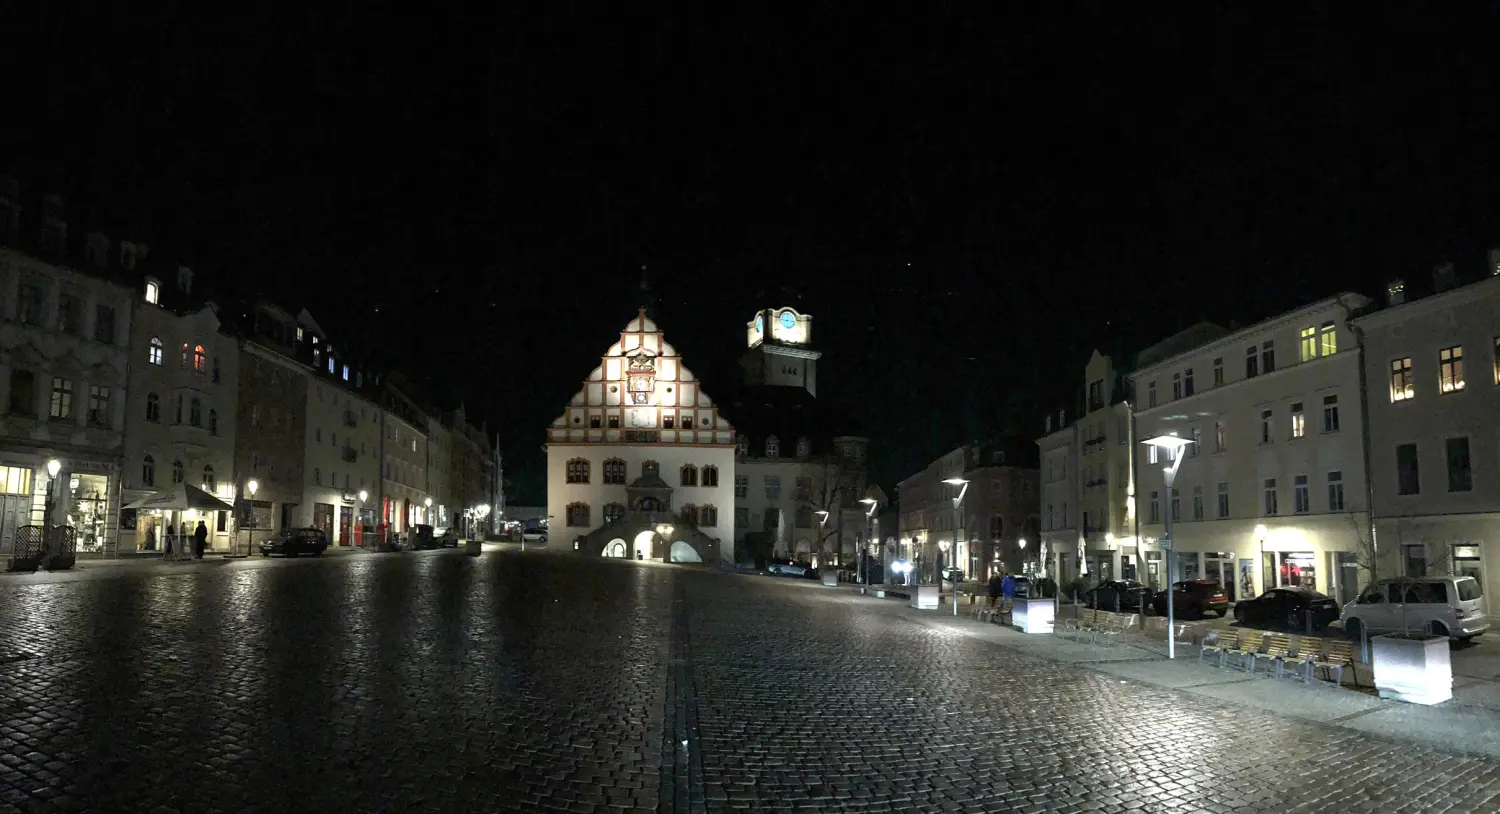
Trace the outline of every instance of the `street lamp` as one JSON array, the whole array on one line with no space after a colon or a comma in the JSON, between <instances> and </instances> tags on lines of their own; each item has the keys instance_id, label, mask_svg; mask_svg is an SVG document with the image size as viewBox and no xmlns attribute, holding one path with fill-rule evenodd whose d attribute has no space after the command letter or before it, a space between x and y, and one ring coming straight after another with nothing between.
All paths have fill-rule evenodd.
<instances>
[{"instance_id":1,"label":"street lamp","mask_svg":"<svg viewBox=\"0 0 1500 814\"><path fill-rule=\"evenodd\" d=\"M859 553L857 561L857 578L862 583L867 583L867 573L865 566L866 550L869 544L872 533L873 518L879 506L879 500L873 497L867 496L858 501L868 507L865 516L865 524L864 545ZM883 545L882 545L881 558L883 562Z\"/></svg>"},{"instance_id":2,"label":"street lamp","mask_svg":"<svg viewBox=\"0 0 1500 814\"><path fill-rule=\"evenodd\" d=\"M1167 559L1167 625L1168 655L1169 659L1175 658L1175 613L1173 592L1174 588L1174 565L1172 531L1173 521L1170 501L1174 482L1184 456L1183 453L1187 445L1193 443L1192 439L1180 437L1174 434L1168 434L1142 440L1144 445L1166 450L1171 460L1170 466L1163 467L1165 488L1167 493L1168 507L1166 514L1165 529L1161 544Z\"/></svg>"},{"instance_id":3,"label":"street lamp","mask_svg":"<svg viewBox=\"0 0 1500 814\"><path fill-rule=\"evenodd\" d=\"M246 484L246 488L249 494L251 502L253 502L259 487L258 481L254 479L250 479ZM255 517L254 510L254 506L249 506L249 515L252 520L250 527L247 531L253 536L254 523L253 518ZM252 544L250 537L247 537L247 546L246 557L250 556Z\"/></svg>"},{"instance_id":4,"label":"street lamp","mask_svg":"<svg viewBox=\"0 0 1500 814\"><path fill-rule=\"evenodd\" d=\"M969 482L966 478L956 476L942 480L946 484L952 486L959 487L959 494L955 501L956 523L954 530L953 546L955 559L958 555L957 549L958 533L964 524L963 504ZM953 615L957 616L957 585L955 581L953 596ZM942 576L940 571L938 585L940 596ZM948 548L942 547L945 553Z\"/></svg>"},{"instance_id":5,"label":"street lamp","mask_svg":"<svg viewBox=\"0 0 1500 814\"><path fill-rule=\"evenodd\" d=\"M1267 527L1263 524L1258 524L1254 530L1258 540L1258 557L1260 564L1264 575L1264 542L1267 532ZM1262 584L1263 592L1271 589L1272 586ZM1277 569L1273 568L1271 573L1275 574Z\"/></svg>"},{"instance_id":6,"label":"street lamp","mask_svg":"<svg viewBox=\"0 0 1500 814\"><path fill-rule=\"evenodd\" d=\"M44 558L48 551L52 535L50 530L54 523L53 514L55 506L54 485L62 467L61 462L57 459L49 459L46 463L45 467L49 477L45 500L43 530L43 540Z\"/></svg>"}]
</instances>

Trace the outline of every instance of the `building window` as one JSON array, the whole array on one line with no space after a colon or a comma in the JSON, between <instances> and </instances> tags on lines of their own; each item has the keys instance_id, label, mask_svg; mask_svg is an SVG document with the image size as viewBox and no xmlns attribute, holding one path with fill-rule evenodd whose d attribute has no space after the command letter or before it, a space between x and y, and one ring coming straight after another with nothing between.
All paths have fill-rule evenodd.
<instances>
[{"instance_id":1,"label":"building window","mask_svg":"<svg viewBox=\"0 0 1500 814\"><path fill-rule=\"evenodd\" d=\"M1153 380L1148 383L1147 396L1147 408L1153 408L1157 406L1156 382Z\"/></svg>"},{"instance_id":2,"label":"building window","mask_svg":"<svg viewBox=\"0 0 1500 814\"><path fill-rule=\"evenodd\" d=\"M566 482L572 484L585 484L590 482L590 462L584 459L575 458L567 461L566 466Z\"/></svg>"},{"instance_id":3,"label":"building window","mask_svg":"<svg viewBox=\"0 0 1500 814\"><path fill-rule=\"evenodd\" d=\"M669 414L663 417L663 429L675 429L675 416Z\"/></svg>"},{"instance_id":4,"label":"building window","mask_svg":"<svg viewBox=\"0 0 1500 814\"><path fill-rule=\"evenodd\" d=\"M215 356L212 361L211 369L211 374L212 382L219 383L221 379L220 366L220 361L218 356Z\"/></svg>"},{"instance_id":5,"label":"building window","mask_svg":"<svg viewBox=\"0 0 1500 814\"><path fill-rule=\"evenodd\" d=\"M1291 405L1291 416L1292 438L1301 438L1305 436L1305 417L1303 407L1303 403L1298 402Z\"/></svg>"},{"instance_id":6,"label":"building window","mask_svg":"<svg viewBox=\"0 0 1500 814\"><path fill-rule=\"evenodd\" d=\"M172 485L181 484L184 480L184 463L179 459L173 461L172 466L171 479Z\"/></svg>"},{"instance_id":7,"label":"building window","mask_svg":"<svg viewBox=\"0 0 1500 814\"><path fill-rule=\"evenodd\" d=\"M1181 521L1180 500L1180 490L1173 487L1170 491L1170 510L1173 523Z\"/></svg>"},{"instance_id":8,"label":"building window","mask_svg":"<svg viewBox=\"0 0 1500 814\"><path fill-rule=\"evenodd\" d=\"M150 341L149 354L148 359L150 364L158 366L163 365L163 345L159 337L153 337Z\"/></svg>"},{"instance_id":9,"label":"building window","mask_svg":"<svg viewBox=\"0 0 1500 814\"><path fill-rule=\"evenodd\" d=\"M32 282L21 282L18 289L17 318L22 324L42 326L44 319L44 293L41 286Z\"/></svg>"},{"instance_id":10,"label":"building window","mask_svg":"<svg viewBox=\"0 0 1500 814\"><path fill-rule=\"evenodd\" d=\"M764 487L766 498L772 500L780 498L781 490L781 484L779 475L766 475L764 478Z\"/></svg>"},{"instance_id":11,"label":"building window","mask_svg":"<svg viewBox=\"0 0 1500 814\"><path fill-rule=\"evenodd\" d=\"M1226 425L1224 421L1220 420L1214 422L1214 452L1223 452L1226 448Z\"/></svg>"},{"instance_id":12,"label":"building window","mask_svg":"<svg viewBox=\"0 0 1500 814\"><path fill-rule=\"evenodd\" d=\"M649 460L641 464L642 477L659 477L659 463L653 460Z\"/></svg>"},{"instance_id":13,"label":"building window","mask_svg":"<svg viewBox=\"0 0 1500 814\"><path fill-rule=\"evenodd\" d=\"M699 514L698 525L705 527L717 527L717 510L715 506L711 505L707 505L699 508Z\"/></svg>"},{"instance_id":14,"label":"building window","mask_svg":"<svg viewBox=\"0 0 1500 814\"><path fill-rule=\"evenodd\" d=\"M1417 455L1417 447L1415 443L1398 445L1396 449L1396 458L1398 485L1398 495L1415 495L1420 493L1419 465Z\"/></svg>"},{"instance_id":15,"label":"building window","mask_svg":"<svg viewBox=\"0 0 1500 814\"><path fill-rule=\"evenodd\" d=\"M796 447L796 456L800 459L804 459L810 457L810 442L806 437L798 439Z\"/></svg>"},{"instance_id":16,"label":"building window","mask_svg":"<svg viewBox=\"0 0 1500 814\"><path fill-rule=\"evenodd\" d=\"M1181 377L1181 373L1172 373L1172 392L1174 400L1180 400L1183 396L1183 391Z\"/></svg>"},{"instance_id":17,"label":"building window","mask_svg":"<svg viewBox=\"0 0 1500 814\"><path fill-rule=\"evenodd\" d=\"M603 508L603 520L606 525L621 521L625 518L626 512L626 508L623 504L617 503L608 503Z\"/></svg>"},{"instance_id":18,"label":"building window","mask_svg":"<svg viewBox=\"0 0 1500 814\"><path fill-rule=\"evenodd\" d=\"M1198 457L1201 444L1201 428L1195 427L1191 431L1192 442L1189 448L1189 457Z\"/></svg>"},{"instance_id":19,"label":"building window","mask_svg":"<svg viewBox=\"0 0 1500 814\"><path fill-rule=\"evenodd\" d=\"M1148 464L1154 464L1158 463L1159 454L1158 453L1159 448L1155 445L1152 445L1147 448Z\"/></svg>"},{"instance_id":20,"label":"building window","mask_svg":"<svg viewBox=\"0 0 1500 814\"><path fill-rule=\"evenodd\" d=\"M697 486L698 478L698 472L695 466L689 464L681 467L680 472L680 486Z\"/></svg>"},{"instance_id":21,"label":"building window","mask_svg":"<svg viewBox=\"0 0 1500 814\"><path fill-rule=\"evenodd\" d=\"M589 415L589 425L591 429L597 429L602 427L602 420L601 416L597 414ZM575 423L579 420L576 415L574 418Z\"/></svg>"},{"instance_id":22,"label":"building window","mask_svg":"<svg viewBox=\"0 0 1500 814\"><path fill-rule=\"evenodd\" d=\"M77 297L69 294L62 294L59 299L58 320L58 331L72 335L80 335L82 331L82 303Z\"/></svg>"},{"instance_id":23,"label":"building window","mask_svg":"<svg viewBox=\"0 0 1500 814\"><path fill-rule=\"evenodd\" d=\"M1462 346L1454 346L1440 350L1440 392L1445 393L1454 392L1463 389L1465 384L1463 370L1463 361Z\"/></svg>"},{"instance_id":24,"label":"building window","mask_svg":"<svg viewBox=\"0 0 1500 814\"><path fill-rule=\"evenodd\" d=\"M1261 372L1264 374L1269 374L1275 371L1275 361L1274 340L1268 340L1262 343L1261 358Z\"/></svg>"},{"instance_id":25,"label":"building window","mask_svg":"<svg viewBox=\"0 0 1500 814\"><path fill-rule=\"evenodd\" d=\"M194 427L202 427L202 406L199 398L193 397L190 401L190 407L189 424Z\"/></svg>"},{"instance_id":26,"label":"building window","mask_svg":"<svg viewBox=\"0 0 1500 814\"><path fill-rule=\"evenodd\" d=\"M743 434L738 436L736 443L737 447L737 454L742 457L747 456L749 451L749 438Z\"/></svg>"},{"instance_id":27,"label":"building window","mask_svg":"<svg viewBox=\"0 0 1500 814\"><path fill-rule=\"evenodd\" d=\"M1203 490L1201 485L1194 485L1192 493L1192 517L1194 521L1202 521L1204 518L1204 509Z\"/></svg>"},{"instance_id":28,"label":"building window","mask_svg":"<svg viewBox=\"0 0 1500 814\"><path fill-rule=\"evenodd\" d=\"M1245 364L1246 372L1246 378L1252 378L1258 375L1258 348L1253 345L1247 348Z\"/></svg>"},{"instance_id":29,"label":"building window","mask_svg":"<svg viewBox=\"0 0 1500 814\"><path fill-rule=\"evenodd\" d=\"M160 399L159 395L154 393L148 393L146 401L146 420L152 422L160 422Z\"/></svg>"},{"instance_id":30,"label":"building window","mask_svg":"<svg viewBox=\"0 0 1500 814\"><path fill-rule=\"evenodd\" d=\"M1229 494L1228 482L1219 482L1217 486L1217 506L1219 519L1227 519L1230 513Z\"/></svg>"},{"instance_id":31,"label":"building window","mask_svg":"<svg viewBox=\"0 0 1500 814\"><path fill-rule=\"evenodd\" d=\"M1151 491L1149 495L1149 505L1148 522L1154 524L1161 522L1160 515L1160 500L1158 491Z\"/></svg>"},{"instance_id":32,"label":"building window","mask_svg":"<svg viewBox=\"0 0 1500 814\"><path fill-rule=\"evenodd\" d=\"M332 375L335 371L335 361L334 357L330 354L327 359L327 372Z\"/></svg>"},{"instance_id":33,"label":"building window","mask_svg":"<svg viewBox=\"0 0 1500 814\"><path fill-rule=\"evenodd\" d=\"M87 419L89 423L97 426L106 427L110 425L109 406L110 388L106 386L91 385L89 391L89 401Z\"/></svg>"},{"instance_id":34,"label":"building window","mask_svg":"<svg viewBox=\"0 0 1500 814\"><path fill-rule=\"evenodd\" d=\"M49 414L52 419L65 419L72 416L73 384L71 380L55 376L52 381L52 389Z\"/></svg>"},{"instance_id":35,"label":"building window","mask_svg":"<svg viewBox=\"0 0 1500 814\"><path fill-rule=\"evenodd\" d=\"M154 458L148 454L142 459L141 480L143 485L150 487L154 486L155 480L155 465Z\"/></svg>"},{"instance_id":36,"label":"building window","mask_svg":"<svg viewBox=\"0 0 1500 814\"><path fill-rule=\"evenodd\" d=\"M626 483L626 464L622 459L612 458L603 462L603 483L607 485L622 485Z\"/></svg>"},{"instance_id":37,"label":"building window","mask_svg":"<svg viewBox=\"0 0 1500 814\"><path fill-rule=\"evenodd\" d=\"M314 479L315 484L321 485L321 471L319 467L315 467L313 471Z\"/></svg>"},{"instance_id":38,"label":"building window","mask_svg":"<svg viewBox=\"0 0 1500 814\"><path fill-rule=\"evenodd\" d=\"M1102 387L1103 383L1102 380L1095 380L1088 383L1088 408L1091 412L1102 408L1104 404Z\"/></svg>"},{"instance_id":39,"label":"building window","mask_svg":"<svg viewBox=\"0 0 1500 814\"><path fill-rule=\"evenodd\" d=\"M1269 410L1263 410L1261 414L1262 430L1260 444L1268 444L1272 443L1274 438L1273 417L1273 411Z\"/></svg>"},{"instance_id":40,"label":"building window","mask_svg":"<svg viewBox=\"0 0 1500 814\"><path fill-rule=\"evenodd\" d=\"M716 466L709 465L703 467L701 474L702 487L716 487L719 485L718 478L718 470Z\"/></svg>"},{"instance_id":41,"label":"building window","mask_svg":"<svg viewBox=\"0 0 1500 814\"><path fill-rule=\"evenodd\" d=\"M620 426L620 416L617 414L611 414L607 416L607 428L614 429L618 429Z\"/></svg>"},{"instance_id":42,"label":"building window","mask_svg":"<svg viewBox=\"0 0 1500 814\"><path fill-rule=\"evenodd\" d=\"M749 523L749 511L748 507L736 507L734 511L734 523L736 528L744 529L748 529Z\"/></svg>"},{"instance_id":43,"label":"building window","mask_svg":"<svg viewBox=\"0 0 1500 814\"><path fill-rule=\"evenodd\" d=\"M211 465L205 465L202 478L202 487L205 491L212 492L216 490L216 481L214 469Z\"/></svg>"},{"instance_id":44,"label":"building window","mask_svg":"<svg viewBox=\"0 0 1500 814\"><path fill-rule=\"evenodd\" d=\"M218 436L218 419L216 410L211 408L209 411L209 430L211 435Z\"/></svg>"},{"instance_id":45,"label":"building window","mask_svg":"<svg viewBox=\"0 0 1500 814\"><path fill-rule=\"evenodd\" d=\"M775 458L779 457L779 439L774 435L767 438L765 445L766 453L766 457L771 458Z\"/></svg>"},{"instance_id":46,"label":"building window","mask_svg":"<svg viewBox=\"0 0 1500 814\"><path fill-rule=\"evenodd\" d=\"M349 368L347 364L342 366L342 379L347 382L349 379Z\"/></svg>"},{"instance_id":47,"label":"building window","mask_svg":"<svg viewBox=\"0 0 1500 814\"><path fill-rule=\"evenodd\" d=\"M1264 515L1271 516L1278 514L1278 499L1276 485L1276 479L1272 478L1268 478L1263 480L1263 493L1264 497L1263 508Z\"/></svg>"},{"instance_id":48,"label":"building window","mask_svg":"<svg viewBox=\"0 0 1500 814\"><path fill-rule=\"evenodd\" d=\"M1340 512L1345 510L1344 494L1341 471L1332 471L1327 474L1328 508L1330 512Z\"/></svg>"},{"instance_id":49,"label":"building window","mask_svg":"<svg viewBox=\"0 0 1500 814\"><path fill-rule=\"evenodd\" d=\"M193 352L193 370L200 374L207 372L207 360L205 348L201 345L195 345Z\"/></svg>"},{"instance_id":50,"label":"building window","mask_svg":"<svg viewBox=\"0 0 1500 814\"><path fill-rule=\"evenodd\" d=\"M1320 348L1320 355L1325 356L1332 355L1337 352L1337 336L1334 321L1326 321L1321 326L1319 330Z\"/></svg>"},{"instance_id":51,"label":"building window","mask_svg":"<svg viewBox=\"0 0 1500 814\"><path fill-rule=\"evenodd\" d=\"M1301 330L1300 335L1300 351L1301 361L1306 362L1311 360L1317 357L1317 329L1311 326Z\"/></svg>"},{"instance_id":52,"label":"building window","mask_svg":"<svg viewBox=\"0 0 1500 814\"><path fill-rule=\"evenodd\" d=\"M1414 394L1412 371L1412 361L1410 357L1392 360L1390 383L1392 403L1413 398Z\"/></svg>"},{"instance_id":53,"label":"building window","mask_svg":"<svg viewBox=\"0 0 1500 814\"><path fill-rule=\"evenodd\" d=\"M1185 370L1183 377L1183 387L1184 397L1189 397L1193 396L1195 391L1194 382L1194 376L1192 367Z\"/></svg>"},{"instance_id":54,"label":"building window","mask_svg":"<svg viewBox=\"0 0 1500 814\"><path fill-rule=\"evenodd\" d=\"M736 475L734 487L735 491L735 497L738 499L743 499L747 497L748 491L748 476Z\"/></svg>"},{"instance_id":55,"label":"building window","mask_svg":"<svg viewBox=\"0 0 1500 814\"><path fill-rule=\"evenodd\" d=\"M794 515L794 528L803 529L814 527L813 510L809 507L803 506L796 509Z\"/></svg>"},{"instance_id":56,"label":"building window","mask_svg":"<svg viewBox=\"0 0 1500 814\"><path fill-rule=\"evenodd\" d=\"M1294 475L1294 513L1303 514L1310 512L1310 493L1308 475Z\"/></svg>"},{"instance_id":57,"label":"building window","mask_svg":"<svg viewBox=\"0 0 1500 814\"><path fill-rule=\"evenodd\" d=\"M183 369L188 369L190 364L190 348L188 343L183 343L181 347L180 367Z\"/></svg>"},{"instance_id":58,"label":"building window","mask_svg":"<svg viewBox=\"0 0 1500 814\"><path fill-rule=\"evenodd\" d=\"M115 339L115 312L112 307L105 305L96 305L96 318L94 328L94 340L106 343L113 343Z\"/></svg>"},{"instance_id":59,"label":"building window","mask_svg":"<svg viewBox=\"0 0 1500 814\"><path fill-rule=\"evenodd\" d=\"M145 288L145 301L150 304L157 304L159 300L159 284L153 280L147 280Z\"/></svg>"},{"instance_id":60,"label":"building window","mask_svg":"<svg viewBox=\"0 0 1500 814\"><path fill-rule=\"evenodd\" d=\"M1466 436L1446 439L1447 466L1448 472L1448 492L1467 492L1472 490L1472 474L1470 457L1469 440Z\"/></svg>"},{"instance_id":61,"label":"building window","mask_svg":"<svg viewBox=\"0 0 1500 814\"><path fill-rule=\"evenodd\" d=\"M1213 360L1213 386L1218 387L1223 386L1225 382L1224 375L1224 365L1222 356Z\"/></svg>"},{"instance_id":62,"label":"building window","mask_svg":"<svg viewBox=\"0 0 1500 814\"><path fill-rule=\"evenodd\" d=\"M590 525L589 519L590 511L588 504L578 503L568 504L566 511L566 522L569 527L586 527Z\"/></svg>"},{"instance_id":63,"label":"building window","mask_svg":"<svg viewBox=\"0 0 1500 814\"><path fill-rule=\"evenodd\" d=\"M1338 407L1338 397L1335 395L1324 396L1323 403L1323 433L1330 433L1338 432L1340 428L1339 412Z\"/></svg>"}]
</instances>

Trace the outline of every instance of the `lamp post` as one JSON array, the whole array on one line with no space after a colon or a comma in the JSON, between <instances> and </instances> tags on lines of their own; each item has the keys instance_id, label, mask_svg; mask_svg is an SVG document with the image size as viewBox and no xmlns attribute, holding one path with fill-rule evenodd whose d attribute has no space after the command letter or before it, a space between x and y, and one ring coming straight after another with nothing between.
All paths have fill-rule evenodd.
<instances>
[{"instance_id":1,"label":"lamp post","mask_svg":"<svg viewBox=\"0 0 1500 814\"><path fill-rule=\"evenodd\" d=\"M246 557L250 556L253 544L252 541L255 525L254 526L255 508L253 504L259 485L257 479L250 479L246 484L246 489L249 495L251 505L248 508L249 518L251 522L247 530Z\"/></svg>"},{"instance_id":2,"label":"lamp post","mask_svg":"<svg viewBox=\"0 0 1500 814\"><path fill-rule=\"evenodd\" d=\"M1258 565L1262 570L1262 592L1268 591L1274 586L1264 584L1264 576L1265 572L1264 561L1264 543L1267 532L1266 526L1262 524L1258 524L1254 529L1258 539ZM1270 572L1274 575L1277 570L1273 567Z\"/></svg>"},{"instance_id":3,"label":"lamp post","mask_svg":"<svg viewBox=\"0 0 1500 814\"><path fill-rule=\"evenodd\" d=\"M956 523L954 529L953 547L956 559L957 555L958 534L964 524L964 514L963 510L964 500L969 482L966 478L956 476L944 479L943 483L959 488L959 494L955 501ZM957 585L955 580L953 595L953 615L957 616ZM939 576L939 596L941 593L941 587L942 575L940 571Z\"/></svg>"},{"instance_id":4,"label":"lamp post","mask_svg":"<svg viewBox=\"0 0 1500 814\"><path fill-rule=\"evenodd\" d=\"M1193 443L1192 439L1180 437L1174 434L1168 434L1142 440L1144 445L1166 450L1171 458L1171 464L1163 468L1164 480L1168 503L1165 525L1165 531L1161 543L1167 559L1167 628L1168 654L1169 659L1175 659L1175 612L1173 591L1174 587L1174 565L1172 532L1173 522L1171 506L1171 495L1176 476L1183 458L1183 453L1187 445Z\"/></svg>"},{"instance_id":5,"label":"lamp post","mask_svg":"<svg viewBox=\"0 0 1500 814\"><path fill-rule=\"evenodd\" d=\"M819 539L818 544L820 551L823 541L823 536L827 521L831 513L825 510L817 510L813 513L818 516L819 531L818 533ZM812 552L815 558L820 552Z\"/></svg>"},{"instance_id":6,"label":"lamp post","mask_svg":"<svg viewBox=\"0 0 1500 814\"><path fill-rule=\"evenodd\" d=\"M429 497L424 498L424 517L425 521L428 525L432 525L431 507L433 502L430 496Z\"/></svg>"},{"instance_id":7,"label":"lamp post","mask_svg":"<svg viewBox=\"0 0 1500 814\"><path fill-rule=\"evenodd\" d=\"M1022 575L1026 575L1026 567L1025 550L1027 542L1024 538L1018 538L1018 545L1022 559L1021 566Z\"/></svg>"},{"instance_id":8,"label":"lamp post","mask_svg":"<svg viewBox=\"0 0 1500 814\"><path fill-rule=\"evenodd\" d=\"M941 593L943 577L943 572L947 558L947 554L951 545L951 541L944 539L938 540L938 547L940 551L940 555L937 563L937 586L939 609L941 605ZM954 607L954 614L956 617L956 585L952 599Z\"/></svg>"},{"instance_id":9,"label":"lamp post","mask_svg":"<svg viewBox=\"0 0 1500 814\"><path fill-rule=\"evenodd\" d=\"M872 534L873 518L879 506L879 500L868 495L859 501L868 507L865 516L865 546L867 548ZM858 555L857 563L859 579L862 584L867 584L868 572L865 567L866 550L861 550Z\"/></svg>"},{"instance_id":10,"label":"lamp post","mask_svg":"<svg viewBox=\"0 0 1500 814\"><path fill-rule=\"evenodd\" d=\"M54 524L53 515L55 507L55 499L54 484L60 472L62 465L58 459L49 459L46 463L45 467L48 474L48 481L44 507L44 518L42 528L43 542L42 553L44 560L49 552L52 539L51 529Z\"/></svg>"}]
</instances>

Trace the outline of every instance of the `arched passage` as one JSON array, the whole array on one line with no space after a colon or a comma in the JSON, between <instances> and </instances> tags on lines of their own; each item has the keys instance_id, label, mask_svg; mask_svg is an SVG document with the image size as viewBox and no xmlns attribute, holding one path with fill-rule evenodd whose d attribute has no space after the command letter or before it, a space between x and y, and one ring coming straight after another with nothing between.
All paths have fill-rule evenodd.
<instances>
[{"instance_id":1,"label":"arched passage","mask_svg":"<svg viewBox=\"0 0 1500 814\"><path fill-rule=\"evenodd\" d=\"M670 561L676 563L701 563L702 561L698 553L690 544L680 540L672 543L670 550Z\"/></svg>"},{"instance_id":2,"label":"arched passage","mask_svg":"<svg viewBox=\"0 0 1500 814\"><path fill-rule=\"evenodd\" d=\"M627 556L627 547L623 538L616 538L608 542L601 553L603 557L624 558Z\"/></svg>"},{"instance_id":3,"label":"arched passage","mask_svg":"<svg viewBox=\"0 0 1500 814\"><path fill-rule=\"evenodd\" d=\"M639 533L635 538L632 552L632 556L638 560L653 560L652 544L655 536L655 532L647 530Z\"/></svg>"}]
</instances>

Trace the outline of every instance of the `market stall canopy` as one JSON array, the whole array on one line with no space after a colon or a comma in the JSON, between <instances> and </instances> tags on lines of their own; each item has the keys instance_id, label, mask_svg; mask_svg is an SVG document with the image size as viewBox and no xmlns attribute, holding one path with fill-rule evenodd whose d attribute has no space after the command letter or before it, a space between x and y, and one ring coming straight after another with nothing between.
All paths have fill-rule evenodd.
<instances>
[{"instance_id":1,"label":"market stall canopy","mask_svg":"<svg viewBox=\"0 0 1500 814\"><path fill-rule=\"evenodd\" d=\"M129 509L194 510L219 511L232 511L234 507L203 489L183 483L169 489L153 493L122 508Z\"/></svg>"}]
</instances>

